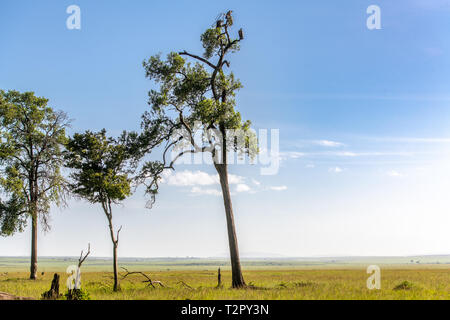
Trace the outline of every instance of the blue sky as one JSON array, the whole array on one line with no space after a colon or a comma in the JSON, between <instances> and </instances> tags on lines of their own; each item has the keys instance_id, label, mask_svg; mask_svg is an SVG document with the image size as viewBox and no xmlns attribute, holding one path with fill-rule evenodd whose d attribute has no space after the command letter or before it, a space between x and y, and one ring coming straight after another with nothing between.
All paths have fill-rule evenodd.
<instances>
[{"instance_id":1,"label":"blue sky","mask_svg":"<svg viewBox=\"0 0 450 320\"><path fill-rule=\"evenodd\" d=\"M51 106L65 111L74 119L71 132L105 128L112 134L139 128L141 114L147 109L147 91L155 86L144 77L142 61L155 53L184 50L201 53L199 37L219 13L234 10L236 30L241 26L246 34L240 52L231 57L232 69L245 86L238 94L238 109L258 129L280 129L281 168L275 176L260 176L258 166L230 166L234 178L232 189L239 243L243 255L323 256L340 255L393 255L450 253L450 220L448 191L450 186L450 19L450 0L292 1L230 1L226 6L220 1L80 1L4 1L0 6L0 88L35 92L50 99ZM123 225L119 254L123 256L216 256L228 253L223 205L211 166L181 165L163 185L155 207L151 211L144 208L146 200L141 189L115 213L116 225ZM39 237L39 255L76 255L90 242L95 256L110 256L111 245L102 208L71 200L69 209L52 209L52 231ZM22 234L0 240L0 255L29 255L30 237L28 230ZM367 7L373 3L381 7L381 30L367 30ZM68 30L66 8L74 3L81 8L81 30Z\"/></svg>"}]
</instances>

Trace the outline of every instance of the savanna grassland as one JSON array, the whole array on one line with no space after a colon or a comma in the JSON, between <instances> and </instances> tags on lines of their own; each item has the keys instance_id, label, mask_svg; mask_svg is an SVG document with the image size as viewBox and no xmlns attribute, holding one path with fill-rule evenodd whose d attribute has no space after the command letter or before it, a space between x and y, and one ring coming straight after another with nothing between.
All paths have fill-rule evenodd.
<instances>
[{"instance_id":1,"label":"savanna grassland","mask_svg":"<svg viewBox=\"0 0 450 320\"><path fill-rule=\"evenodd\" d=\"M224 260L175 259L171 260L155 259L151 263L146 259L123 259L119 263L130 271L143 271L154 281L161 281L165 287L155 284L155 289L142 281L146 278L139 274L129 275L120 282L121 290L117 293L112 291L112 273L108 270L107 259L92 259L82 269L82 286L89 294L91 299L162 299L166 300L183 299L296 299L450 299L450 263L417 263L415 259L408 264L397 263L389 257L391 264L381 264L381 290L368 290L366 286L368 276L363 260L344 261L328 260L309 261L283 260L278 261L265 259L244 261L244 275L249 289L230 289L231 273ZM44 291L49 289L54 272L61 274L61 291L66 291L66 281L65 266L75 262L74 259L49 258L42 260L37 281L28 280L29 275L25 268L26 259L10 258L0 258L0 291L16 295L38 299ZM217 288L217 265L221 265L223 288Z\"/></svg>"}]
</instances>

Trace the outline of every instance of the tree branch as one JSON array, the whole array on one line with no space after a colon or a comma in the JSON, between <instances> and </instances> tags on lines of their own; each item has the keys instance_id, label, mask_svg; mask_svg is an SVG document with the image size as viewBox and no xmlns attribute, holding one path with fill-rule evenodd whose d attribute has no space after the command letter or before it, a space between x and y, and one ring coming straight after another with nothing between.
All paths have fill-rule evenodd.
<instances>
[{"instance_id":1,"label":"tree branch","mask_svg":"<svg viewBox=\"0 0 450 320\"><path fill-rule=\"evenodd\" d=\"M165 287L161 281L155 281L151 280L151 278L144 273L139 271L131 272L126 269L127 268L122 267L120 267L126 271L126 274L122 276L122 280L126 278L129 275L135 274L139 274L145 277L146 279L148 279L141 282L148 283L148 286L153 286L151 287L155 288L154 284L158 284L162 287Z\"/></svg>"},{"instance_id":2,"label":"tree branch","mask_svg":"<svg viewBox=\"0 0 450 320\"><path fill-rule=\"evenodd\" d=\"M216 66L207 60L203 58L193 54L191 54L185 51L177 53L180 55L186 55L196 59L206 64L215 70Z\"/></svg>"},{"instance_id":3,"label":"tree branch","mask_svg":"<svg viewBox=\"0 0 450 320\"><path fill-rule=\"evenodd\" d=\"M79 257L78 267L80 268L82 264L86 259L90 253L90 242L88 245L88 251L84 257L83 256L83 249L81 252L80 259Z\"/></svg>"},{"instance_id":4,"label":"tree branch","mask_svg":"<svg viewBox=\"0 0 450 320\"><path fill-rule=\"evenodd\" d=\"M121 225L117 232L116 241L115 239L116 245L117 245L119 241L119 234L122 229L122 227Z\"/></svg>"}]
</instances>

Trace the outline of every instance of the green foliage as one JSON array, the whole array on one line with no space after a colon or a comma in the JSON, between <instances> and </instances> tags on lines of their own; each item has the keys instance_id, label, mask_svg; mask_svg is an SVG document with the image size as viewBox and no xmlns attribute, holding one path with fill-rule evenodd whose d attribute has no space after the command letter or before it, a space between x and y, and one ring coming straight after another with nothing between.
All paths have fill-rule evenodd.
<instances>
[{"instance_id":1,"label":"green foliage","mask_svg":"<svg viewBox=\"0 0 450 320\"><path fill-rule=\"evenodd\" d=\"M28 216L24 213L26 212L25 201L22 199L18 199L16 195L13 194L9 200L5 203L0 203L0 235L7 236L12 235L17 232L23 232L26 225Z\"/></svg>"},{"instance_id":2,"label":"green foliage","mask_svg":"<svg viewBox=\"0 0 450 320\"><path fill-rule=\"evenodd\" d=\"M201 40L203 47L206 51L202 55L207 59L211 58L217 51L220 47L220 43L226 41L225 35L222 32L221 28L210 28L205 31L201 36Z\"/></svg>"},{"instance_id":3,"label":"green foliage","mask_svg":"<svg viewBox=\"0 0 450 320\"><path fill-rule=\"evenodd\" d=\"M106 129L99 132L86 131L85 133L77 133L67 142L65 155L66 167L73 169L70 175L70 190L76 195L92 203L100 203L107 219L110 232L110 236L114 247L114 270L115 274L114 290L118 288L117 277L117 249L121 227L114 235L112 204L116 204L131 195L131 186L132 178L129 176L134 172L136 164L140 154L139 147L136 146L136 141L137 135L133 133L128 135L125 131L118 139L106 136Z\"/></svg>"},{"instance_id":4,"label":"green foliage","mask_svg":"<svg viewBox=\"0 0 450 320\"><path fill-rule=\"evenodd\" d=\"M228 28L232 26L232 19L227 21L221 21L220 27L210 28L208 29L202 34L200 39L205 50L203 54L203 58L210 59L215 55L219 57L222 55L224 47L233 52L240 50L238 39L231 39L229 33Z\"/></svg>"},{"instance_id":5,"label":"green foliage","mask_svg":"<svg viewBox=\"0 0 450 320\"><path fill-rule=\"evenodd\" d=\"M153 196L157 193L159 180L164 169L172 169L177 158L187 153L210 152L215 164L227 163L226 152L233 150L242 156L247 155L252 159L258 151L255 132L250 129L251 121L243 121L240 113L236 109L236 92L242 88L242 84L231 71L227 72L223 69L230 66L228 54L239 50L239 44L242 38L231 38L230 31L233 21L230 10L227 14L221 15L214 28L207 29L200 37L204 50L202 57L184 51L179 53L170 52L164 61L159 54L153 56L143 63L147 78L159 84L159 90L150 90L148 102L152 109L148 112L144 113L142 123L143 132L140 138L141 150L148 154L155 148L165 143L163 161L150 162L146 163L140 173L141 183L151 177L151 181L147 183L147 192ZM170 150L179 152L178 157L169 162L166 155ZM199 131L205 138L198 143L194 138Z\"/></svg>"},{"instance_id":6,"label":"green foliage","mask_svg":"<svg viewBox=\"0 0 450 320\"><path fill-rule=\"evenodd\" d=\"M128 176L134 171L133 160L135 155L129 143L128 136L124 133L120 138L116 139L106 136L106 129L96 133L89 131L81 134L77 133L69 140L66 146L65 158L67 167L74 170L70 175L71 179L70 188L73 193L87 200L92 203L100 203L105 204L118 202L124 200L127 196L131 195L131 178Z\"/></svg>"},{"instance_id":7,"label":"green foliage","mask_svg":"<svg viewBox=\"0 0 450 320\"><path fill-rule=\"evenodd\" d=\"M39 216L45 228L49 228L47 217L51 203L61 205L64 201L64 194L65 182L59 170L63 163L62 147L66 140L66 130L68 123L66 114L60 111L55 111L47 105L49 100L35 96L33 92L4 91L0 89L0 187L5 200L0 200L0 235L10 235L18 231L23 231L29 215Z\"/></svg>"},{"instance_id":8,"label":"green foliage","mask_svg":"<svg viewBox=\"0 0 450 320\"><path fill-rule=\"evenodd\" d=\"M90 294L86 290L80 289L74 289L72 290L68 290L70 291L63 296L67 299L65 300L91 300Z\"/></svg>"}]
</instances>

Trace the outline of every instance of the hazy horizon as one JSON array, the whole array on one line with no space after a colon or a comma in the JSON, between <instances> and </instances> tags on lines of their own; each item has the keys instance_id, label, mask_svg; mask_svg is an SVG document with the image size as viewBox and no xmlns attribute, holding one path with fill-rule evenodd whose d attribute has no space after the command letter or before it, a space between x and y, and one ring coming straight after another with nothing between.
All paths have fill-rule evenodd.
<instances>
[{"instance_id":1,"label":"hazy horizon","mask_svg":"<svg viewBox=\"0 0 450 320\"><path fill-rule=\"evenodd\" d=\"M421 257L450 257L450 253L444 254L417 254L401 256L393 255L395 256L351 256L347 255L327 256L250 256L245 254L241 254L241 259L309 259L320 259L343 258L398 258ZM123 256L119 257L119 261L121 259L223 259L228 260L229 256L222 255L224 256L217 255L219 256L157 256L153 257L149 256L148 257L140 256ZM78 259L80 256L38 256L38 258L74 258ZM113 259L109 256L101 256L89 255L89 258L100 259ZM28 259L30 256L0 256L0 258L24 258Z\"/></svg>"}]
</instances>

